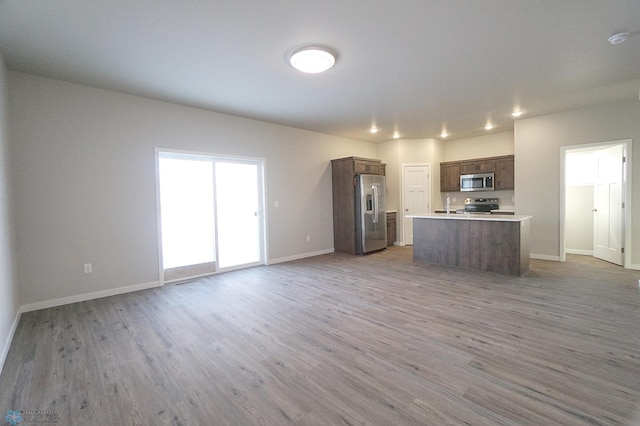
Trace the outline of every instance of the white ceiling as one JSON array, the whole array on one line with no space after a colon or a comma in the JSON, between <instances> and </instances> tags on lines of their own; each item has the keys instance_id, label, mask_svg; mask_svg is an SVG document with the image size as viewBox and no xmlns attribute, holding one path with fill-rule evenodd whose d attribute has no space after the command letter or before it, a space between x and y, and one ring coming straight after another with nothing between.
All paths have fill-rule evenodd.
<instances>
[{"instance_id":1,"label":"white ceiling","mask_svg":"<svg viewBox=\"0 0 640 426\"><path fill-rule=\"evenodd\" d=\"M496 124L495 132L513 130L511 111L518 106L530 117L623 98L639 98L640 79L640 0L182 0L0 0L0 50L9 69L163 100L335 135L375 142L390 140L396 128L403 138L438 138L444 125L454 139L485 134L484 125L489 120ZM288 56L295 49L309 44L329 46L339 53L336 66L322 75L301 74L288 65ZM609 45L608 36L621 31L633 32L625 44ZM367 131L374 122L380 130L375 136Z\"/></svg>"}]
</instances>

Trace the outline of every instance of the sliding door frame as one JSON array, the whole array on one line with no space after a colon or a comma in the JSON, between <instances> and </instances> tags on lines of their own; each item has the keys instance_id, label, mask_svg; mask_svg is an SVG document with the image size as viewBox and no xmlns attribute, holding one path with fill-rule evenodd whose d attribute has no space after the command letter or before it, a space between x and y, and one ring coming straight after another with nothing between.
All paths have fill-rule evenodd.
<instances>
[{"instance_id":1,"label":"sliding door frame","mask_svg":"<svg viewBox=\"0 0 640 426\"><path fill-rule=\"evenodd\" d=\"M156 215L158 250L159 280L162 284L196 278L200 276L212 275L208 273L178 280L165 281L164 274L162 239L162 224L160 190L160 154L174 154L178 158L182 156L186 158L190 156L209 158L213 163L214 169L214 192L215 190L215 166L216 162L232 162L254 164L258 165L258 198L260 223L259 228L259 234L260 258L257 262L223 268L219 268L217 209L217 197L214 196L214 210L215 214L214 223L214 254L215 270L213 274L265 264L268 257L268 244L266 198L266 159L257 157L240 156L194 151L172 149L155 147L156 207Z\"/></svg>"}]
</instances>

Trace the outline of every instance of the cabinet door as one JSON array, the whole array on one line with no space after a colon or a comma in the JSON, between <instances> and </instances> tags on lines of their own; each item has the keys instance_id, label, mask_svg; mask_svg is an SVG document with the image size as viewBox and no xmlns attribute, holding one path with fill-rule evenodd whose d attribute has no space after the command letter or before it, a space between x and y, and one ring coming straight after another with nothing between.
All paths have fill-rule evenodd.
<instances>
[{"instance_id":1,"label":"cabinet door","mask_svg":"<svg viewBox=\"0 0 640 426\"><path fill-rule=\"evenodd\" d=\"M394 213L387 213L387 246L393 246L395 242L396 238L396 214Z\"/></svg>"},{"instance_id":2,"label":"cabinet door","mask_svg":"<svg viewBox=\"0 0 640 426\"><path fill-rule=\"evenodd\" d=\"M460 190L460 176L461 172L460 163L441 163L441 169L440 182L441 192L454 192Z\"/></svg>"},{"instance_id":3,"label":"cabinet door","mask_svg":"<svg viewBox=\"0 0 640 426\"><path fill-rule=\"evenodd\" d=\"M358 160L354 160L354 169L356 174L365 174L380 175L385 176L385 164L378 162L373 162Z\"/></svg>"},{"instance_id":4,"label":"cabinet door","mask_svg":"<svg viewBox=\"0 0 640 426\"><path fill-rule=\"evenodd\" d=\"M478 162L478 168L477 172L482 173L487 173L496 172L496 160L490 159L492 160L483 160Z\"/></svg>"},{"instance_id":5,"label":"cabinet door","mask_svg":"<svg viewBox=\"0 0 640 426\"><path fill-rule=\"evenodd\" d=\"M510 156L496 160L495 188L497 190L514 189L514 157Z\"/></svg>"},{"instance_id":6,"label":"cabinet door","mask_svg":"<svg viewBox=\"0 0 640 426\"><path fill-rule=\"evenodd\" d=\"M476 173L479 169L478 162L476 161L472 161L470 162L464 162L460 163L460 171L459 169L460 174L471 174Z\"/></svg>"},{"instance_id":7,"label":"cabinet door","mask_svg":"<svg viewBox=\"0 0 640 426\"><path fill-rule=\"evenodd\" d=\"M481 159L483 160L470 161L462 162L460 166L460 173L463 174L486 173L496 172L496 159Z\"/></svg>"}]
</instances>

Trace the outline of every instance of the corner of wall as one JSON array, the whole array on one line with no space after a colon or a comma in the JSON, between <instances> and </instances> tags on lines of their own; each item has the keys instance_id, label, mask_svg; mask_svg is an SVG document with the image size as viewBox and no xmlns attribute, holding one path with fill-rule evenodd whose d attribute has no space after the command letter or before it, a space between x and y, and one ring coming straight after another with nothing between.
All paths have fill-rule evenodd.
<instances>
[{"instance_id":1,"label":"corner of wall","mask_svg":"<svg viewBox=\"0 0 640 426\"><path fill-rule=\"evenodd\" d=\"M15 244L13 220L12 173L11 168L10 147L8 85L7 70L0 52L0 346L3 350L0 354L0 371L4 364L15 331L20 317L19 306L19 291L16 275Z\"/></svg>"}]
</instances>

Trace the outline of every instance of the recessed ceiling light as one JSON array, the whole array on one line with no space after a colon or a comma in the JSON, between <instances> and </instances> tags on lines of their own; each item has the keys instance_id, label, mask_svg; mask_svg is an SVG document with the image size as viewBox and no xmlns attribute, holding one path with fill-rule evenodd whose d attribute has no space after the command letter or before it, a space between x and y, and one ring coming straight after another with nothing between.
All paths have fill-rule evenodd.
<instances>
[{"instance_id":1,"label":"recessed ceiling light","mask_svg":"<svg viewBox=\"0 0 640 426\"><path fill-rule=\"evenodd\" d=\"M335 63L335 54L329 51L328 49L319 47L304 47L294 52L290 58L290 62L293 67L302 72L309 73L318 73L323 72L331 68Z\"/></svg>"},{"instance_id":2,"label":"recessed ceiling light","mask_svg":"<svg viewBox=\"0 0 640 426\"><path fill-rule=\"evenodd\" d=\"M627 40L627 39L630 35L630 33L628 32L620 32L622 33L618 33L614 34L608 38L609 43L613 45L614 45L622 43Z\"/></svg>"},{"instance_id":3,"label":"recessed ceiling light","mask_svg":"<svg viewBox=\"0 0 640 426\"><path fill-rule=\"evenodd\" d=\"M495 127L490 123L489 123L483 128L486 130L491 130Z\"/></svg>"},{"instance_id":4,"label":"recessed ceiling light","mask_svg":"<svg viewBox=\"0 0 640 426\"><path fill-rule=\"evenodd\" d=\"M378 132L378 128L376 126L372 126L370 129L370 133L374 133L374 134Z\"/></svg>"},{"instance_id":5,"label":"recessed ceiling light","mask_svg":"<svg viewBox=\"0 0 640 426\"><path fill-rule=\"evenodd\" d=\"M399 135L398 131L395 131L393 135L394 140L395 139L398 139L400 137L400 133Z\"/></svg>"},{"instance_id":6,"label":"recessed ceiling light","mask_svg":"<svg viewBox=\"0 0 640 426\"><path fill-rule=\"evenodd\" d=\"M445 131L443 130L441 134L440 133L440 137L445 138L449 136L449 134Z\"/></svg>"},{"instance_id":7,"label":"recessed ceiling light","mask_svg":"<svg viewBox=\"0 0 640 426\"><path fill-rule=\"evenodd\" d=\"M513 111L511 115L516 118L521 116L523 113L522 111L518 110L514 111Z\"/></svg>"}]
</instances>

